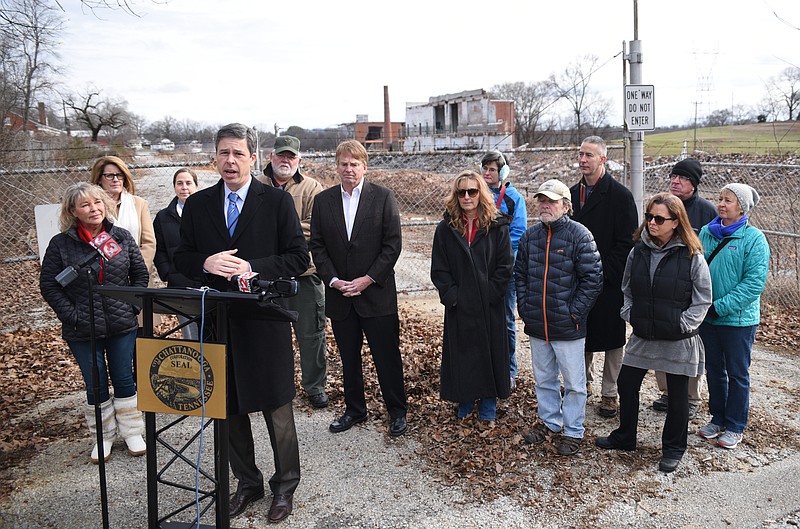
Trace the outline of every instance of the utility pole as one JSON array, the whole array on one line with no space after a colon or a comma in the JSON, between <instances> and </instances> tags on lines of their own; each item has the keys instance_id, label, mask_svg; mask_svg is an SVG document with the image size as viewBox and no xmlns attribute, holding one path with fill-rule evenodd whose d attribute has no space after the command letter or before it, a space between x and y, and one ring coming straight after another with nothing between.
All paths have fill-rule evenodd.
<instances>
[{"instance_id":1,"label":"utility pole","mask_svg":"<svg viewBox=\"0 0 800 529\"><path fill-rule=\"evenodd\" d=\"M630 139L631 190L635 201L640 222L642 218L643 198L644 193L643 178L643 155L644 133L640 131L628 132L626 123L626 131ZM638 0L633 0L634 14L634 40L629 42L629 53L626 58L630 65L630 84L637 85L642 84L642 61L641 42L638 38Z\"/></svg>"}]
</instances>

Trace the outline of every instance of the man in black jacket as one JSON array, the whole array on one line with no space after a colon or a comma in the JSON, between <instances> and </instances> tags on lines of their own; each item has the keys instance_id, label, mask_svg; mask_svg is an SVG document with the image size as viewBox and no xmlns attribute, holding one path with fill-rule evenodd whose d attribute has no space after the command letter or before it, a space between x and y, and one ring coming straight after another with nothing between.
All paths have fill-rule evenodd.
<instances>
[{"instance_id":1,"label":"man in black jacket","mask_svg":"<svg viewBox=\"0 0 800 529\"><path fill-rule=\"evenodd\" d=\"M585 348L587 379L591 384L592 378L593 351L605 351L601 393L600 415L609 418L617 415L617 387L616 382L622 364L623 350L626 339L626 326L620 315L623 299L621 283L627 257L633 245L632 235L638 226L637 209L631 192L608 173L605 166L607 147L603 139L597 136L589 136L582 142L579 154L579 164L582 175L581 181L570 188L574 213L572 218L586 226L592 232L602 260L604 277L603 290L589 315Z\"/></svg>"},{"instance_id":2,"label":"man in black jacket","mask_svg":"<svg viewBox=\"0 0 800 529\"><path fill-rule=\"evenodd\" d=\"M186 200L181 223L181 243L174 257L176 268L188 277L221 291L235 290L230 277L251 271L259 273L264 279L288 278L300 275L307 270L309 262L308 248L290 195L260 182L250 175L256 159L256 135L254 130L237 122L221 127L216 136L216 164L221 178L216 185L197 192ZM267 424L273 453L275 471L269 482L273 497L268 516L270 522L278 522L291 514L293 494L300 481L299 449L291 402L295 396L293 354L290 322L249 319L246 314L230 318L228 337L217 337L227 342L232 353L229 357L228 415L231 469L239 482L230 504L230 517L237 516L252 502L264 497L263 476L256 464L249 412L261 412Z\"/></svg>"}]
</instances>

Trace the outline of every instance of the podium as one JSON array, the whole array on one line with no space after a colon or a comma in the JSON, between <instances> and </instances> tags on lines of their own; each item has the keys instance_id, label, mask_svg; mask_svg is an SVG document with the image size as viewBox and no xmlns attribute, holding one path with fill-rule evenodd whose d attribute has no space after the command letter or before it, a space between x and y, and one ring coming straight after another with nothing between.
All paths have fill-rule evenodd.
<instances>
[{"instance_id":1,"label":"podium","mask_svg":"<svg viewBox=\"0 0 800 529\"><path fill-rule=\"evenodd\" d=\"M190 414L174 408L168 412L179 417L157 430L155 412L145 411L147 475L148 529L171 529L197 527L197 522L210 508L215 507L215 528L230 529L229 508L229 467L227 409L227 395L223 392L225 398L221 414L202 423L200 430L181 446L172 446L165 437L167 431L177 426L195 412ZM223 365L229 364L232 352L226 342L229 319L241 316L249 320L260 319L272 321L297 321L297 314L273 302L263 294L188 289L100 286L95 291L101 295L114 298L142 308L143 320L142 338L154 338L153 314L176 314L186 317L189 321L168 330L156 338L166 338L188 324L198 322L205 314L206 328L212 327L214 332L204 334L210 337L207 345L220 344L225 352ZM197 498L162 516L159 512L159 485L194 493L196 489L164 478L166 472L178 461L186 463L214 485L210 490L198 490ZM184 454L206 428L213 424L214 435L214 475L201 468L199 462L193 461ZM191 523L169 520L195 506L198 502L205 502ZM173 454L160 470L158 467L157 450L160 445ZM199 366L202 377L203 366ZM205 529L212 526L200 525Z\"/></svg>"}]
</instances>

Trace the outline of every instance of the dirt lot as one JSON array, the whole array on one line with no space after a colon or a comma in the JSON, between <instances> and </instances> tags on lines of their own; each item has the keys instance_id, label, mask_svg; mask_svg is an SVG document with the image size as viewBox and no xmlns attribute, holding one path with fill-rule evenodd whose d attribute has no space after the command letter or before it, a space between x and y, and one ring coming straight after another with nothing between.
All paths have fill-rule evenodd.
<instances>
[{"instance_id":1,"label":"dirt lot","mask_svg":"<svg viewBox=\"0 0 800 529\"><path fill-rule=\"evenodd\" d=\"M527 339L522 335L518 348L520 383L512 397L499 403L497 428L486 431L456 423L452 405L437 398L442 309L436 297L428 293L401 296L402 341L410 406L410 433L398 443L385 436L386 424L371 361L364 359L371 420L351 438L327 435L326 425L342 406L341 372L332 338L329 342L329 389L334 405L323 412L313 412L300 397L295 401L306 476L298 493L302 500L287 527L549 527L554 526L645 527L782 527L799 522L800 502L786 485L800 469L800 390L797 385L800 363L795 355L758 348L754 356L751 420L743 443L735 451L725 451L692 434L682 465L672 476L656 471L664 415L651 410L648 405L657 396L653 377L647 377L643 392L638 451L629 454L596 450L592 440L616 427L616 420L601 419L596 412L599 396L590 397L587 413L587 436L581 452L573 458L558 457L552 444L531 448L520 437L536 418ZM0 503L0 527L59 527L65 519L79 524L86 512L97 512L96 467L88 464L86 453L91 444L78 407L81 400L79 377L68 353L53 334L17 336L13 345L19 351L48 347L54 353L30 365L17 365L15 383L6 371L2 386L27 384L40 395L14 406L4 394L2 418L7 425L0 458L3 487ZM135 522L126 518L111 526L136 527L144 526L144 462L121 455L114 456L109 472L124 473L138 484L116 492L112 499L112 513L123 507L138 515ZM340 481L342 472L327 472L342 465L356 465L367 486L397 491L385 498L377 489L354 499ZM53 492L69 483L74 489L82 479L88 482L75 500L74 513L54 517ZM329 503L340 515L321 524L319 510ZM262 527L264 511L247 518L246 527ZM705 410L689 426L693 430L709 419ZM420 501L429 507L420 512Z\"/></svg>"}]
</instances>

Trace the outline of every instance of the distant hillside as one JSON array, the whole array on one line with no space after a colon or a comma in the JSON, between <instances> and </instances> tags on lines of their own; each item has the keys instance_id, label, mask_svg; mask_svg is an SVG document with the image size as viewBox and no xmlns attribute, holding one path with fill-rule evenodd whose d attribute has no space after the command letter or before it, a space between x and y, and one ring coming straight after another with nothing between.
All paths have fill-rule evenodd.
<instances>
[{"instance_id":1,"label":"distant hillside","mask_svg":"<svg viewBox=\"0 0 800 529\"><path fill-rule=\"evenodd\" d=\"M665 156L674 156L680 154L685 142L688 154L697 151L712 154L775 154L800 153L800 121L785 121L781 122L690 129L653 134L645 133L645 154L652 157Z\"/></svg>"}]
</instances>

